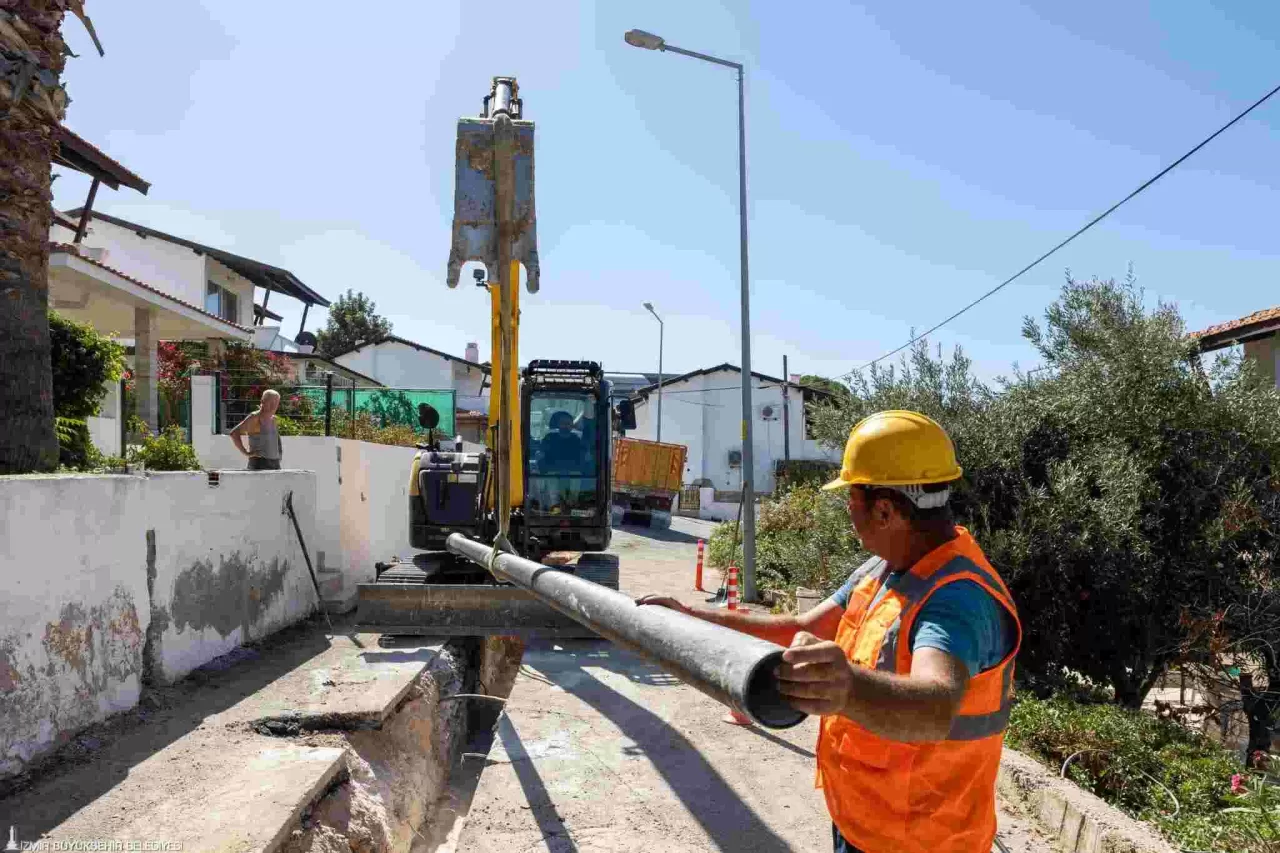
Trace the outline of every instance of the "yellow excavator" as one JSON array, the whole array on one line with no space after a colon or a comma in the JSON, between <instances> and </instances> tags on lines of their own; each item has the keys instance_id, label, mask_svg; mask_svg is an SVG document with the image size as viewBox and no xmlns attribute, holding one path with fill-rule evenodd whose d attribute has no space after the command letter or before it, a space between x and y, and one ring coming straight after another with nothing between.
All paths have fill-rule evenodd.
<instances>
[{"instance_id":1,"label":"yellow excavator","mask_svg":"<svg viewBox=\"0 0 1280 853\"><path fill-rule=\"evenodd\" d=\"M442 449L432 436L440 415L425 405L418 411L429 438L412 463L408 503L412 545L423 550L409 563L379 564L374 583L359 584L359 627L381 633L446 636L601 637L646 656L706 694L771 728L793 727L805 718L780 696L775 675L782 647L663 607L642 607L618 590L618 559L605 553L611 535L612 435L615 416L623 429L635 429L634 414L627 403L611 408L609 386L598 363L583 361L533 361L522 372L517 369L520 267L530 292L538 291L533 185L533 123L524 120L515 78L497 77L480 117L458 122L455 209L447 283L456 287L464 264L481 262L477 283L487 286L491 299L493 349L489 444L481 454ZM573 552L568 560L550 559L557 550Z\"/></svg>"},{"instance_id":2,"label":"yellow excavator","mask_svg":"<svg viewBox=\"0 0 1280 853\"><path fill-rule=\"evenodd\" d=\"M492 607L492 597L514 594L487 570L445 550L452 533L534 560L560 555L560 568L616 590L618 582L618 560L603 553L611 542L612 454L614 425L633 430L635 417L628 400L613 408L610 387L598 362L579 360L534 360L521 371L518 362L521 268L530 294L540 289L534 199L533 122L525 120L515 78L495 77L479 118L460 118L457 128L454 220L446 283L457 288L465 264L476 262L475 283L489 292L492 348L488 442L483 452L466 452L459 445L433 438L440 415L424 403L418 417L429 438L414 458L409 475L408 513L411 546L418 551L412 561L377 565L375 583L361 585L359 621L372 627L407 627L411 621L428 633L448 622L458 633L475 633L503 617L503 607ZM523 604L535 623L561 636L580 635L579 627L530 601ZM387 603L407 597L416 602L410 615ZM406 594L403 585L431 587Z\"/></svg>"}]
</instances>

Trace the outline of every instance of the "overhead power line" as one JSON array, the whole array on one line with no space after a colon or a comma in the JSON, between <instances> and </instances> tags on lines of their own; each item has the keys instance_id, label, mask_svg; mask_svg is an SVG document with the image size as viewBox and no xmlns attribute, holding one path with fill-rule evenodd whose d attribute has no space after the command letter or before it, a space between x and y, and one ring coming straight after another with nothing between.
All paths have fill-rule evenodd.
<instances>
[{"instance_id":1,"label":"overhead power line","mask_svg":"<svg viewBox=\"0 0 1280 853\"><path fill-rule=\"evenodd\" d=\"M844 378L850 378L855 374L891 357L931 334L975 307L1031 270L1092 228L1122 206L1140 194L1196 153L1228 129L1240 121L1280 91L1280 84L1267 93L1199 143L1120 200L1092 219L1082 227L1012 275L937 324L898 347L845 374Z\"/></svg>"}]
</instances>

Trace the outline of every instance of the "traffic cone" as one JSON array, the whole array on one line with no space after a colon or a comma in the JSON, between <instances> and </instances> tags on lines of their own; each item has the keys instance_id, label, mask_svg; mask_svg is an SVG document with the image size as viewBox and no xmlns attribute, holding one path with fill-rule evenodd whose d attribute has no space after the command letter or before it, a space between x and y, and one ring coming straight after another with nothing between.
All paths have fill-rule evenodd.
<instances>
[{"instance_id":1,"label":"traffic cone","mask_svg":"<svg viewBox=\"0 0 1280 853\"><path fill-rule=\"evenodd\" d=\"M727 586L727 609L735 611L739 609L738 576L739 568L731 565L728 569ZM727 723L742 726L749 726L753 724L750 718L731 708L722 720Z\"/></svg>"},{"instance_id":2,"label":"traffic cone","mask_svg":"<svg viewBox=\"0 0 1280 853\"><path fill-rule=\"evenodd\" d=\"M703 577L704 555L704 540L698 540L697 557L695 579L695 590L699 591L703 591Z\"/></svg>"}]
</instances>

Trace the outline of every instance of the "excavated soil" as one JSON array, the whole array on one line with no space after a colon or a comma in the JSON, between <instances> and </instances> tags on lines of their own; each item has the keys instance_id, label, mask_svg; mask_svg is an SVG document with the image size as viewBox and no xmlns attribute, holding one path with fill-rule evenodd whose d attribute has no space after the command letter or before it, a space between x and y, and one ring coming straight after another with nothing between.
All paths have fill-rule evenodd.
<instances>
[{"instance_id":1,"label":"excavated soil","mask_svg":"<svg viewBox=\"0 0 1280 853\"><path fill-rule=\"evenodd\" d=\"M517 640L494 637L483 641L474 639L451 641L417 680L396 712L377 730L306 736L300 740L309 744L346 746L345 771L335 785L314 805L282 849L286 853L386 853L420 847L432 832L430 823L476 717L488 716L479 707L498 705L487 700L456 697L460 694L508 695L517 672L523 647Z\"/></svg>"}]
</instances>

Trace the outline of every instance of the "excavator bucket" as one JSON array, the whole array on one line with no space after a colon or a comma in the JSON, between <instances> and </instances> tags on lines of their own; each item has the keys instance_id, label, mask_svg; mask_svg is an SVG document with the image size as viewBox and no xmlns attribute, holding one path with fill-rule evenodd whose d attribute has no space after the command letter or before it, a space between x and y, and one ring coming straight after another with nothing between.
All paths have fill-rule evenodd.
<instances>
[{"instance_id":1,"label":"excavator bucket","mask_svg":"<svg viewBox=\"0 0 1280 853\"><path fill-rule=\"evenodd\" d=\"M514 79L498 77L493 80L493 92L485 100L484 114L478 118L461 118L457 126L455 193L455 210L447 277L448 287L457 287L463 264L474 261L484 264L490 282L502 281L507 271L499 268L500 229L510 227L511 260L525 266L527 291L534 293L539 290L539 273L534 196L534 123L521 119L522 109ZM510 199L499 199L496 155L499 142L498 123L510 122L513 149L513 193ZM499 202L511 205L508 211L499 210Z\"/></svg>"}]
</instances>

